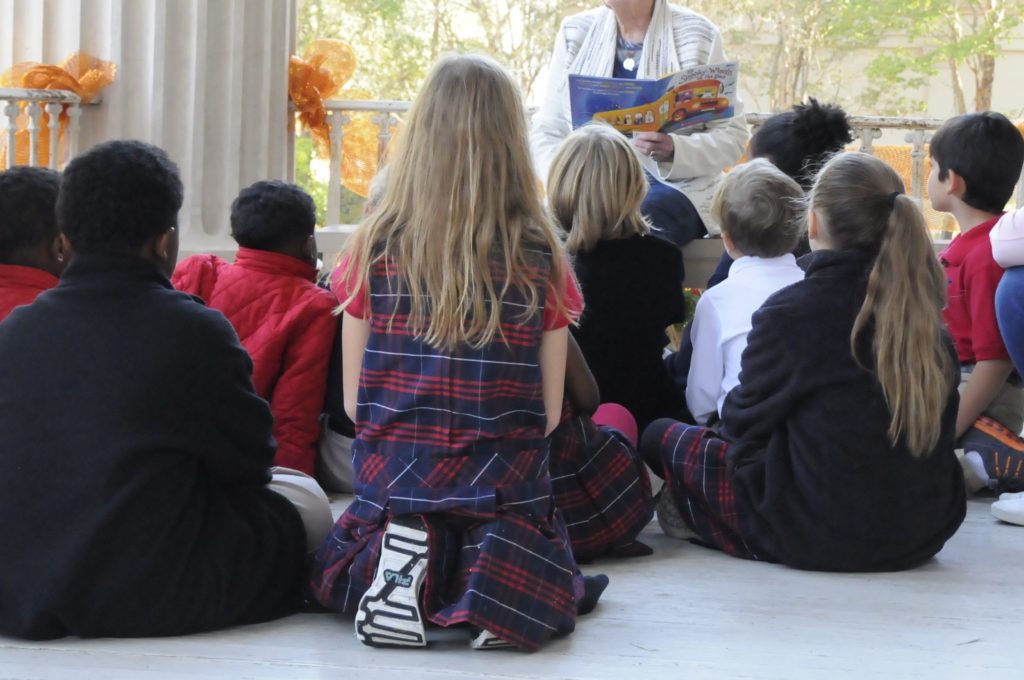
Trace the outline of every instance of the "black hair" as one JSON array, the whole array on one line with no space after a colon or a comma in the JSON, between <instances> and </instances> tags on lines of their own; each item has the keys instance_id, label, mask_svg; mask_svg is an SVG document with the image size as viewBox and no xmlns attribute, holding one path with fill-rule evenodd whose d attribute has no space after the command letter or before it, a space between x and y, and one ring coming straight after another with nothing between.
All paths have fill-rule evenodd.
<instances>
[{"instance_id":1,"label":"black hair","mask_svg":"<svg viewBox=\"0 0 1024 680\"><path fill-rule=\"evenodd\" d=\"M1002 114L989 111L958 116L947 120L933 136L929 149L930 156L937 165L940 180L945 182L951 169L963 179L965 187L962 199L968 206L990 213L1001 213L1014 192L1024 161L1024 138L1019 130Z\"/></svg>"},{"instance_id":2,"label":"black hair","mask_svg":"<svg viewBox=\"0 0 1024 680\"><path fill-rule=\"evenodd\" d=\"M177 215L183 201L183 187L176 166L161 148L138 141L119 140L100 144L71 160L63 174L57 206L57 222L77 252L133 252L145 244L148 240L177 226Z\"/></svg>"},{"instance_id":3,"label":"black hair","mask_svg":"<svg viewBox=\"0 0 1024 680\"><path fill-rule=\"evenodd\" d=\"M807 104L799 104L766 120L750 140L750 156L767 158L777 167L798 182L805 191L810 188L818 171L828 158L853 140L852 132L847 115L841 107L821 103L810 97Z\"/></svg>"},{"instance_id":4,"label":"black hair","mask_svg":"<svg viewBox=\"0 0 1024 680\"><path fill-rule=\"evenodd\" d=\"M231 206L231 235L241 247L273 251L308 239L314 232L316 220L316 207L311 196L298 186L275 180L257 182L241 191Z\"/></svg>"},{"instance_id":5,"label":"black hair","mask_svg":"<svg viewBox=\"0 0 1024 680\"><path fill-rule=\"evenodd\" d=\"M60 181L60 176L56 171L44 168L24 166L16 166L0 173L0 262L9 262L18 257L24 250L45 242L51 242L59 235L55 211Z\"/></svg>"}]
</instances>

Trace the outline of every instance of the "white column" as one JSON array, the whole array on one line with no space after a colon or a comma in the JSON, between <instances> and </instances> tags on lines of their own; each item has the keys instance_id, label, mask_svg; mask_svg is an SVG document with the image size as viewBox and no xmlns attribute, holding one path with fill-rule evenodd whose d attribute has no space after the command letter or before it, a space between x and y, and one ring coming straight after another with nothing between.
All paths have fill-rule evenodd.
<instances>
[{"instance_id":1,"label":"white column","mask_svg":"<svg viewBox=\"0 0 1024 680\"><path fill-rule=\"evenodd\" d=\"M229 205L241 188L261 178L291 179L292 139L288 132L287 65L295 44L296 0L0 0L0 71L21 60L55 62L80 49L118 64L117 81L103 92L101 104L83 107L79 145L81 151L108 139L133 138L163 146L180 167L186 195L180 218L183 252L210 251L230 253L236 247L229 235Z\"/></svg>"}]
</instances>

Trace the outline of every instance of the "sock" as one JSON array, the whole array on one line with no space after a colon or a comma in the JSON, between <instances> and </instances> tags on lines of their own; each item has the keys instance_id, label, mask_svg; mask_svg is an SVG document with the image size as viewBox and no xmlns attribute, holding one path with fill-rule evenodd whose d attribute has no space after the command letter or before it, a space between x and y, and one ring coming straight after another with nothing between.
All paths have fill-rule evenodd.
<instances>
[{"instance_id":1,"label":"sock","mask_svg":"<svg viewBox=\"0 0 1024 680\"><path fill-rule=\"evenodd\" d=\"M609 583L609 578L603 574L592 576L584 576L584 594L582 599L577 605L577 614L582 615L590 613L595 607L601 595Z\"/></svg>"}]
</instances>

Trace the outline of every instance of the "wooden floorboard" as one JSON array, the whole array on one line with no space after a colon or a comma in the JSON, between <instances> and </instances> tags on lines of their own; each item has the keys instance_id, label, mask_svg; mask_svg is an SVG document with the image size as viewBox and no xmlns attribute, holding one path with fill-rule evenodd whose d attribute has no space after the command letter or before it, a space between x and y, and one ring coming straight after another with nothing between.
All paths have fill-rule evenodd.
<instances>
[{"instance_id":1,"label":"wooden floorboard","mask_svg":"<svg viewBox=\"0 0 1024 680\"><path fill-rule=\"evenodd\" d=\"M973 500L964 526L934 561L910 572L862 575L812 573L733 559L713 551L666 538L653 524L643 537L656 550L652 557L603 561L583 567L588 572L607 572L612 582L595 612L579 620L576 633L531 655L513 651L472 652L463 633L441 630L428 650L382 650L363 647L353 638L351 617L305 614L262 625L170 639L110 640L61 640L35 644L0 637L0 679L129 678L428 678L584 678L624 680L726 678L790 679L877 678L1024 678L1024 528L999 523L989 515L989 501Z\"/></svg>"}]
</instances>

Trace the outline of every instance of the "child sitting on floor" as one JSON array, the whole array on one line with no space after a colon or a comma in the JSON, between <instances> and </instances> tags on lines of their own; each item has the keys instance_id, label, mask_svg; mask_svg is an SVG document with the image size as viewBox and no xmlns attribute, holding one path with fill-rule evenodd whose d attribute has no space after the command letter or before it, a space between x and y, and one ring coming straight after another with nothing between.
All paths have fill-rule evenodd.
<instances>
[{"instance_id":1,"label":"child sitting on floor","mask_svg":"<svg viewBox=\"0 0 1024 680\"><path fill-rule=\"evenodd\" d=\"M726 394L739 383L740 360L751 325L751 316L771 294L804 278L792 252L805 231L800 210L804 192L795 181L766 160L757 159L732 170L719 185L712 206L713 214L722 227L722 237L727 252L734 261L728 278L719 285L706 291L698 301L691 327L691 339L694 349L686 386L686 404L696 422L703 425L718 421Z\"/></svg>"},{"instance_id":2,"label":"child sitting on floor","mask_svg":"<svg viewBox=\"0 0 1024 680\"><path fill-rule=\"evenodd\" d=\"M963 115L949 120L933 136L929 149L933 163L928 182L929 195L934 209L954 213L962 231L939 256L946 273L949 305L942 314L956 347L962 375L956 434L965 453L963 461L970 490L997 485L1001 480L1015 476L995 457L993 445L1004 435L1017 436L1024 424L1024 392L997 323L995 296L1004 270L994 261L990 235L1014 189L1024 163L1024 137L1002 114L987 112Z\"/></svg>"},{"instance_id":3,"label":"child sitting on floor","mask_svg":"<svg viewBox=\"0 0 1024 680\"><path fill-rule=\"evenodd\" d=\"M425 646L425 623L471 627L474 649L513 644L532 651L553 636L573 631L577 614L592 608L607 578L584 581L575 566L563 523L552 502L547 435L558 425L564 389L568 326L579 313L583 303L554 230L542 207L530 161L523 104L514 81L495 61L481 56L451 56L433 67L408 115L391 160L383 200L350 239L338 279L343 307L344 401L358 434L353 449L357 496L314 558L313 593L330 609L354 614L357 638L375 646Z\"/></svg>"},{"instance_id":4,"label":"child sitting on floor","mask_svg":"<svg viewBox=\"0 0 1024 680\"><path fill-rule=\"evenodd\" d=\"M850 153L836 156L824 166L811 192L807 226L812 249L804 279L773 294L755 314L742 361L739 385L728 393L722 410L721 439L705 428L662 419L643 433L643 452L661 456L667 485L658 507L659 520L671 535L691 537L739 557L780 562L803 569L854 571L894 570L912 567L935 555L961 524L966 510L963 476L954 453L958 374L954 349L944 332L941 311L945 303L945 281L923 218L895 171L873 155Z\"/></svg>"},{"instance_id":5,"label":"child sitting on floor","mask_svg":"<svg viewBox=\"0 0 1024 680\"><path fill-rule=\"evenodd\" d=\"M634 416L641 431L655 418L683 416L683 391L671 379L662 361L667 327L684 319L682 254L677 246L650 234L650 226L640 211L648 186L635 152L624 136L606 124L591 124L574 131L564 140L553 158L548 181L548 198L554 218L567 235L567 244L587 307L573 333L595 378L603 400L622 405Z\"/></svg>"},{"instance_id":6,"label":"child sitting on floor","mask_svg":"<svg viewBox=\"0 0 1024 680\"><path fill-rule=\"evenodd\" d=\"M53 170L24 166L16 166L0 173L0 321L7 317L15 307L31 303L41 293L57 285L59 277L65 266L65 256L56 223L55 207L58 193L59 175Z\"/></svg>"},{"instance_id":7,"label":"child sitting on floor","mask_svg":"<svg viewBox=\"0 0 1024 680\"><path fill-rule=\"evenodd\" d=\"M273 618L289 613L301 603L306 551L321 542L332 524L329 504L314 480L294 471L271 475L274 449L270 408L252 389L251 361L224 317L172 288L169 277L177 257L177 215L184 197L177 169L162 150L139 142L116 141L98 145L69 163L62 178L57 208L58 223L75 255L57 287L40 295L33 304L16 309L0 326L0 463L5 471L0 488L0 634L31 638L177 635Z\"/></svg>"},{"instance_id":8,"label":"child sitting on floor","mask_svg":"<svg viewBox=\"0 0 1024 680\"><path fill-rule=\"evenodd\" d=\"M297 186L277 181L260 181L241 191L231 206L232 236L240 246L233 265L214 255L197 255L184 260L176 269L172 281L177 289L201 297L209 306L222 312L230 321L253 360L253 380L257 393L269 402L274 416L274 435L278 445L275 464L313 475L326 387L326 376L338 319L331 314L338 301L334 295L316 285L315 205L311 197Z\"/></svg>"}]
</instances>

